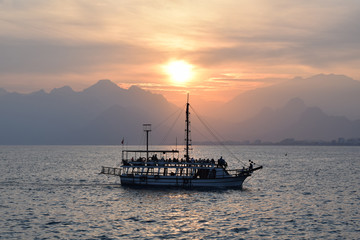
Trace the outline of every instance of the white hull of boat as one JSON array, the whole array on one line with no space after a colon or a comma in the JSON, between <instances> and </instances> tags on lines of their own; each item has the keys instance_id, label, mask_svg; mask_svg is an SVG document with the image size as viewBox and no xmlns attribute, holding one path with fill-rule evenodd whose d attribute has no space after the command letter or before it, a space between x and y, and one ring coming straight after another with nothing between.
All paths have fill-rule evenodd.
<instances>
[{"instance_id":1,"label":"white hull of boat","mask_svg":"<svg viewBox=\"0 0 360 240\"><path fill-rule=\"evenodd\" d=\"M137 175L133 176L121 175L120 177L122 185L133 186L140 186L159 187L163 186L170 187L195 188L203 187L206 188L241 188L243 183L247 176L231 176L220 178L210 179L190 178L186 177L166 176L145 176Z\"/></svg>"}]
</instances>

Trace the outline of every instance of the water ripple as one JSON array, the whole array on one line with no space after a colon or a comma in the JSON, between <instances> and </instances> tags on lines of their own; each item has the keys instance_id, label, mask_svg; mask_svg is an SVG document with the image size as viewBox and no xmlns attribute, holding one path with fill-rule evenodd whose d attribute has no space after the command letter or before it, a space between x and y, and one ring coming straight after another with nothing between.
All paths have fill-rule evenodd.
<instances>
[{"instance_id":1,"label":"water ripple","mask_svg":"<svg viewBox=\"0 0 360 240\"><path fill-rule=\"evenodd\" d=\"M0 169L4 170L0 178L0 239L168 239L357 239L360 233L360 191L358 190L360 177L360 147L246 147L231 146L233 152L242 153L245 159L254 159L266 166L262 171L246 182L243 190L204 191L153 189L146 190L125 188L118 185L119 180L97 175L100 165L112 165L118 158L121 151L118 147L98 146L0 146ZM206 154L218 151L215 147L198 147ZM287 152L292 158L285 158L283 152ZM235 165L239 163L229 160L229 165Z\"/></svg>"}]
</instances>

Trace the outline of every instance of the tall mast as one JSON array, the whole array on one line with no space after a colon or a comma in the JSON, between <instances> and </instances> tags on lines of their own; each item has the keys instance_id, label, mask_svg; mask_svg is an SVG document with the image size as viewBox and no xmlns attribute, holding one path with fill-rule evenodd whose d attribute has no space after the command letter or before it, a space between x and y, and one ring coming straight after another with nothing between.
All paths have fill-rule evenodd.
<instances>
[{"instance_id":1,"label":"tall mast","mask_svg":"<svg viewBox=\"0 0 360 240\"><path fill-rule=\"evenodd\" d=\"M151 124L143 124L143 129L146 133L146 153L147 157L146 155L146 160L150 159L149 158L149 133L151 130Z\"/></svg>"},{"instance_id":2,"label":"tall mast","mask_svg":"<svg viewBox=\"0 0 360 240\"><path fill-rule=\"evenodd\" d=\"M187 162L189 159L189 149L190 141L189 134L190 130L189 127L190 123L189 116L190 112L189 111L189 94L187 94L187 98L186 111L186 121L185 119L186 125L186 155L185 155Z\"/></svg>"}]
</instances>

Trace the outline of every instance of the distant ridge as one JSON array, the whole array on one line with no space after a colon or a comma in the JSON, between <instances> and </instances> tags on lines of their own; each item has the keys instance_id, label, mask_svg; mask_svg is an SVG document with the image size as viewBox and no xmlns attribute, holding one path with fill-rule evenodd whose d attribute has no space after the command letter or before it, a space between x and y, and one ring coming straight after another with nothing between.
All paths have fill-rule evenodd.
<instances>
[{"instance_id":1,"label":"distant ridge","mask_svg":"<svg viewBox=\"0 0 360 240\"><path fill-rule=\"evenodd\" d=\"M360 119L360 112L359 108L360 98L360 81L357 81L343 75L328 74L330 75L321 74L306 78L297 77L274 85L245 92L241 94L222 106L218 114L228 115L230 119L234 119L238 122L254 116L265 107L279 108L292 98L300 98L309 106L315 106L320 108L327 114L337 116L345 116L351 120Z\"/></svg>"},{"instance_id":2,"label":"distant ridge","mask_svg":"<svg viewBox=\"0 0 360 240\"><path fill-rule=\"evenodd\" d=\"M127 144L142 144L142 123L152 123L155 129L151 134L151 144L174 144L175 140L183 138L183 124L169 132L173 123L163 121L179 109L175 105L167 101L164 96L147 91L137 86L132 86L128 89L123 89L110 80L101 80L93 85L79 92L73 90L70 86L66 86L54 89L48 93L42 90L27 94L21 94L0 88L0 144L120 144L123 138ZM285 139L293 139L315 142L327 141L332 142L338 139L355 139L352 144L360 138L360 82L341 75L327 75L322 74L307 78L294 78L271 86L253 90L241 94L218 109L212 108L208 116L202 116L209 125L219 133L224 142L280 142L293 143L298 141L289 141ZM192 136L195 142L208 142L212 140L203 133L194 113L191 120L194 130ZM158 129L159 122L164 124ZM195 110L201 114L201 109Z\"/></svg>"},{"instance_id":3,"label":"distant ridge","mask_svg":"<svg viewBox=\"0 0 360 240\"><path fill-rule=\"evenodd\" d=\"M168 116L178 108L174 105L168 102L163 96L149 92L135 86L128 89L122 89L116 84L109 80L101 80L80 92L75 92L68 86L53 89L49 94L42 90L27 94L10 93L0 88L0 110L1 114L0 123L0 144L118 144L125 137L128 143L139 144L133 137L142 134L142 122L158 123L163 120L163 116Z\"/></svg>"},{"instance_id":4,"label":"distant ridge","mask_svg":"<svg viewBox=\"0 0 360 240\"><path fill-rule=\"evenodd\" d=\"M8 93L5 89L1 88L0 89L0 96L3 95L8 94Z\"/></svg>"},{"instance_id":5,"label":"distant ridge","mask_svg":"<svg viewBox=\"0 0 360 240\"><path fill-rule=\"evenodd\" d=\"M65 96L73 94L75 94L75 92L72 88L68 86L63 86L65 87L58 88L54 88L50 93L50 95L54 95Z\"/></svg>"},{"instance_id":6,"label":"distant ridge","mask_svg":"<svg viewBox=\"0 0 360 240\"><path fill-rule=\"evenodd\" d=\"M241 136L242 140L247 140L254 141L258 140L274 142L279 142L284 139L289 138L294 138L300 140L320 140L329 141L338 139L340 137L349 139L354 138L360 138L360 120L352 121L343 116L330 116L326 114L318 107L307 107L301 99L296 98L290 100L284 107L274 110L270 108L265 109L254 117L239 124L236 132L236 136Z\"/></svg>"},{"instance_id":7,"label":"distant ridge","mask_svg":"<svg viewBox=\"0 0 360 240\"><path fill-rule=\"evenodd\" d=\"M83 90L83 93L91 95L91 94L96 95L103 95L105 96L109 94L111 95L113 94L117 94L126 92L126 90L121 88L116 84L109 80L105 79L106 80L100 80L95 84Z\"/></svg>"}]
</instances>

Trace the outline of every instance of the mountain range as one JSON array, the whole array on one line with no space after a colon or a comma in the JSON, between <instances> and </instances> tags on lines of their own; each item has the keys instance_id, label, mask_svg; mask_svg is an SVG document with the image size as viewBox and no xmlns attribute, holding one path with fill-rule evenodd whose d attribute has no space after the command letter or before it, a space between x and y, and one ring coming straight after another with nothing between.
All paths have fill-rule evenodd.
<instances>
[{"instance_id":1,"label":"mountain range","mask_svg":"<svg viewBox=\"0 0 360 240\"><path fill-rule=\"evenodd\" d=\"M265 108L254 117L244 121L239 125L240 127L235 132L237 136L241 136L243 140L255 141L259 139L265 141L279 142L284 139L291 138L303 140L320 140L329 141L337 139L340 137L348 139L355 138L359 138L360 134L360 120L350 120L343 116L330 116L325 113L318 107L309 107L299 98L290 99L282 108L277 109ZM237 140L239 138L233 138Z\"/></svg>"},{"instance_id":2,"label":"mountain range","mask_svg":"<svg viewBox=\"0 0 360 240\"><path fill-rule=\"evenodd\" d=\"M135 143L134 133L141 132L143 121L160 122L163 117L176 110L176 106L170 103L161 95L152 93L135 86L125 89L121 88L109 80L101 80L94 85L80 92L76 92L67 86L55 89L48 93L42 90L28 94L10 93L3 89L0 90L0 111L1 115L0 122L0 144L119 144L125 136L128 142Z\"/></svg>"},{"instance_id":3,"label":"mountain range","mask_svg":"<svg viewBox=\"0 0 360 240\"><path fill-rule=\"evenodd\" d=\"M267 87L254 89L240 94L230 101L221 107L220 114L228 114L227 116L237 122L248 119L255 116L265 107L276 108L281 108L288 100L295 98L299 98L303 100L305 104L311 107L319 107L327 114L331 116L344 116L352 120L360 119L360 81L357 81L343 75L328 74L330 75L320 74L305 79L300 77L293 78Z\"/></svg>"},{"instance_id":4,"label":"mountain range","mask_svg":"<svg viewBox=\"0 0 360 240\"><path fill-rule=\"evenodd\" d=\"M151 140L153 144L173 144L178 137L180 144L184 136L184 120L179 108L165 99L162 95L149 92L135 86L125 90L109 80L102 80L80 92L73 91L69 86L54 89L48 93L42 90L28 94L10 92L0 88L0 144L120 144L124 138L127 144L142 144L143 137L142 124L147 123L152 123ZM268 87L256 89L240 94L230 101L224 104L218 109L214 109L199 121L195 117L201 109L192 114L193 138L199 141L209 141L209 135L201 133L203 129L213 128L222 135L222 140L239 141L255 141L259 139L266 141L280 141L286 138L291 138L309 140L331 140L339 138L360 138L360 82L341 75L325 75L321 74L306 79L300 78L290 79ZM209 124L204 128L199 127L200 121ZM180 124L174 125L176 118Z\"/></svg>"}]
</instances>

